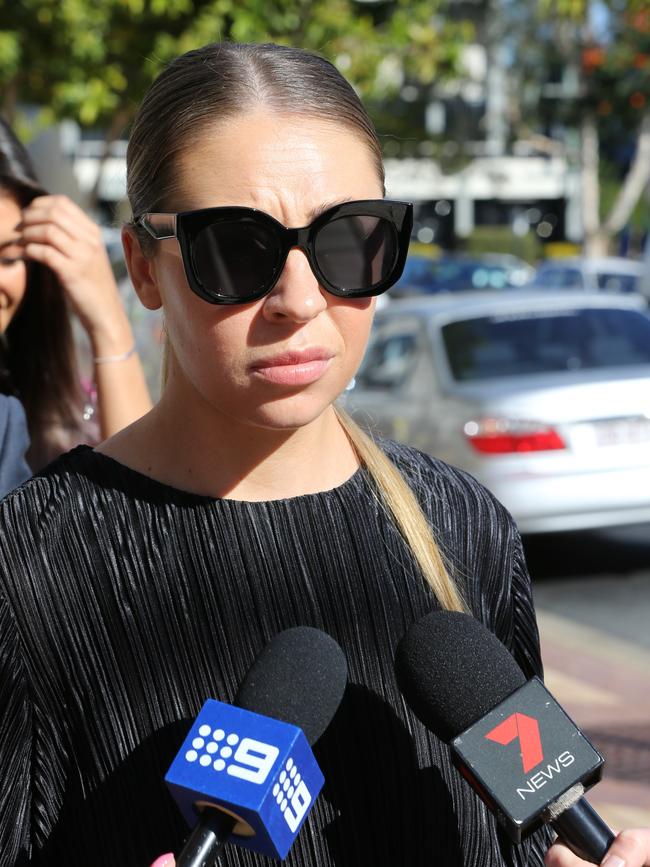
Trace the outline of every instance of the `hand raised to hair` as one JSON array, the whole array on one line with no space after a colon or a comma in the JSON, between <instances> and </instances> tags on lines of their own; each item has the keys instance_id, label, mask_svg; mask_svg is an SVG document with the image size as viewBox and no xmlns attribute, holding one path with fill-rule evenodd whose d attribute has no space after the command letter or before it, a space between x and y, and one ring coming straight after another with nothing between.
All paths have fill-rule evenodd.
<instances>
[{"instance_id":1,"label":"hand raised to hair","mask_svg":"<svg viewBox=\"0 0 650 867\"><path fill-rule=\"evenodd\" d=\"M22 219L18 229L27 258L44 264L54 271L72 307L92 341L97 355L125 352L133 343L133 337L115 281L99 227L74 203L64 195L38 196L23 210Z\"/></svg>"},{"instance_id":2,"label":"hand raised to hair","mask_svg":"<svg viewBox=\"0 0 650 867\"><path fill-rule=\"evenodd\" d=\"M134 336L115 281L99 227L76 205L65 196L44 196L35 198L23 211L21 224L17 227L27 258L47 266L55 273L73 310L79 318L90 339L94 358L103 362L95 365L94 377L97 388L99 418L102 438L107 438L139 418L151 408L151 401L139 358L133 351Z\"/></svg>"},{"instance_id":3,"label":"hand raised to hair","mask_svg":"<svg viewBox=\"0 0 650 867\"><path fill-rule=\"evenodd\" d=\"M601 863L605 867L650 867L650 829L634 829L620 832ZM556 843L548 850L545 860L546 867L589 867L589 863L577 857L566 847L560 843Z\"/></svg>"}]
</instances>

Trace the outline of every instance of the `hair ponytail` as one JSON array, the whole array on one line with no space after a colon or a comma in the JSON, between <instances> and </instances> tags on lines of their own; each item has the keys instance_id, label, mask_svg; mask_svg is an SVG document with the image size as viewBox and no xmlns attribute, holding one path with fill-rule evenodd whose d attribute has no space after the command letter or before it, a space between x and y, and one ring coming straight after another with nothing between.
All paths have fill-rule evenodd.
<instances>
[{"instance_id":1,"label":"hair ponytail","mask_svg":"<svg viewBox=\"0 0 650 867\"><path fill-rule=\"evenodd\" d=\"M458 589L450 577L442 555L427 521L413 492L397 468L366 432L361 429L344 411L337 407L336 413L361 462L377 485L381 498L410 548L428 584L443 609L457 611L466 611L466 606Z\"/></svg>"}]
</instances>

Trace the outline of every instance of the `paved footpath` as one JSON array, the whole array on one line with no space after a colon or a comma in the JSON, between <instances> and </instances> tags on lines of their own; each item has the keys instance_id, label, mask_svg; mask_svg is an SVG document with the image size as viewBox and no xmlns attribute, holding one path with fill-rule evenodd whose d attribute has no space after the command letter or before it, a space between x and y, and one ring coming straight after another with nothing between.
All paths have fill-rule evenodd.
<instances>
[{"instance_id":1,"label":"paved footpath","mask_svg":"<svg viewBox=\"0 0 650 867\"><path fill-rule=\"evenodd\" d=\"M603 778L589 793L588 799L612 828L650 826L650 651L630 642L612 636L598 629L577 623L537 606L546 686L606 759Z\"/></svg>"}]
</instances>

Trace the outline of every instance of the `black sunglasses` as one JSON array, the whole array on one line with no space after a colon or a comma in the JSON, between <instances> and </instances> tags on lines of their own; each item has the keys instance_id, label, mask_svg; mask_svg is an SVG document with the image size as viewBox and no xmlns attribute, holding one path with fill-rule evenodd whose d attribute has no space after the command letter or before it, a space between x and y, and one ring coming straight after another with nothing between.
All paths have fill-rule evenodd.
<instances>
[{"instance_id":1,"label":"black sunglasses","mask_svg":"<svg viewBox=\"0 0 650 867\"><path fill-rule=\"evenodd\" d=\"M389 289L401 276L407 254L413 217L413 204L386 200L369 200L342 203L329 208L305 228L288 228L263 211L245 207L217 207L179 213L146 213L133 220L156 240L177 237L189 286L199 296L212 304L240 304L258 300L271 291L282 273L289 251L295 247L303 250L318 281L327 291L339 297L356 298L375 296Z\"/></svg>"}]
</instances>

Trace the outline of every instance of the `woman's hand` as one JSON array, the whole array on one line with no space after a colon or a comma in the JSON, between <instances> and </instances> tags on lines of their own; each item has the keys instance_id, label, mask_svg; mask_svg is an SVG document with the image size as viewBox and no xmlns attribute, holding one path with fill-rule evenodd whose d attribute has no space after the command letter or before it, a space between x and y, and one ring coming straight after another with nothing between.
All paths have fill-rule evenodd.
<instances>
[{"instance_id":1,"label":"woman's hand","mask_svg":"<svg viewBox=\"0 0 650 867\"><path fill-rule=\"evenodd\" d=\"M650 829L635 829L620 832L601 863L605 867L650 867ZM549 850L545 859L546 867L589 867L589 863L579 858L562 844L556 843Z\"/></svg>"},{"instance_id":2,"label":"woman's hand","mask_svg":"<svg viewBox=\"0 0 650 867\"><path fill-rule=\"evenodd\" d=\"M75 204L66 195L38 196L23 210L22 221L18 228L27 258L45 264L55 273L73 309L90 337L96 355L111 355L126 351L133 345L133 337L113 275L99 227Z\"/></svg>"},{"instance_id":3,"label":"woman's hand","mask_svg":"<svg viewBox=\"0 0 650 867\"><path fill-rule=\"evenodd\" d=\"M109 437L142 416L151 408L151 401L138 355L134 351L134 336L115 281L99 227L75 204L64 195L36 197L22 212L22 220L17 228L27 258L48 266L55 274L73 310L80 320L89 337L95 362L95 371L101 438Z\"/></svg>"}]
</instances>

